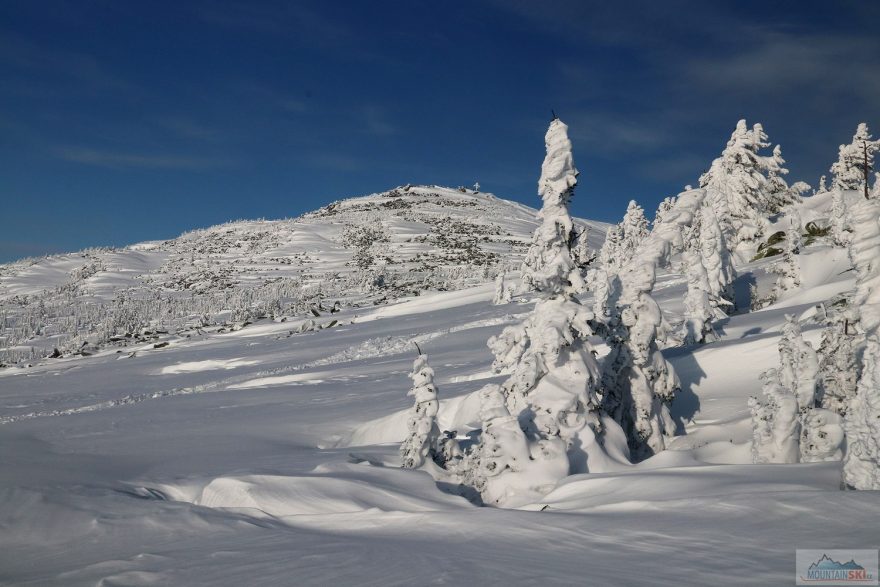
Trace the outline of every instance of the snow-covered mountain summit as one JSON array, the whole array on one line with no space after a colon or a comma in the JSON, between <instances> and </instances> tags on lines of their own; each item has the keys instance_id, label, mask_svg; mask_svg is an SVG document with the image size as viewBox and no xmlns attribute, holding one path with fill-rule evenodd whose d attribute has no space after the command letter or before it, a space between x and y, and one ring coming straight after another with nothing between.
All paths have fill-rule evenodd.
<instances>
[{"instance_id":1,"label":"snow-covered mountain summit","mask_svg":"<svg viewBox=\"0 0 880 587\"><path fill-rule=\"evenodd\" d=\"M93 249L0 265L0 363L9 363L59 352L63 354L110 342L123 344L133 337L151 337L153 333L210 327L233 327L258 318L294 316L310 312L314 305L342 306L376 304L429 290L453 290L491 280L501 271L519 268L537 222L535 209L484 193L433 186L403 186L385 192L341 200L294 219L238 221L186 233L173 240L144 242L120 249ZM598 249L604 238L606 224L579 220L580 229L589 228L589 244Z\"/></svg>"}]
</instances>

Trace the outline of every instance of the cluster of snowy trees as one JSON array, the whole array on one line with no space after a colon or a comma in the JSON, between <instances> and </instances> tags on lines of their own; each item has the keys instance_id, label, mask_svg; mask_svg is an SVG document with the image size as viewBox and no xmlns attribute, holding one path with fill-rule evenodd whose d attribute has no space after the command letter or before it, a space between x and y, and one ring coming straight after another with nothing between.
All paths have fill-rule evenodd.
<instances>
[{"instance_id":1,"label":"cluster of snowy trees","mask_svg":"<svg viewBox=\"0 0 880 587\"><path fill-rule=\"evenodd\" d=\"M671 344L703 344L716 339L714 325L736 307L732 287L736 275L733 259L737 247L762 235L772 216L799 202L807 184L788 185L780 147L763 154L770 145L761 126L740 121L721 156L701 178L701 186L662 201L652 227L638 203L630 202L622 222L609 228L604 245L596 256L588 252L576 233L568 208L578 178L565 125L555 118L545 136L547 151L538 188L543 202L539 225L522 267L522 288L537 294L537 302L528 317L487 341L495 357L493 367L508 379L479 389L481 429L475 443L473 435L461 443L437 425L436 389L425 357L421 354L414 369L416 403L410 415L408 439L401 448L404 466L429 469L435 475L477 491L484 503L508 508L536 501L569 474L600 471L610 463L636 462L662 451L676 428L668 408L681 383L660 350ZM843 210L850 252L858 277L858 288L846 311L830 311L818 353L803 337L797 319L788 316L779 345L780 366L762 374L763 394L749 403L753 418L753 455L755 462L792 463L844 459L844 482L850 487L880 489L880 291L880 198ZM678 330L667 322L653 294L658 270L678 261L686 276L685 318ZM775 293L798 287L802 225L798 215L789 211L785 250L772 269L778 276ZM842 146L840 161L831 169L837 186L858 161ZM497 275L494 303L507 303L510 293L503 273ZM600 365L589 339L601 335L611 350ZM593 309L583 306L577 296L590 289L595 297ZM862 124L853 143L871 139ZM851 336L856 324L860 336Z\"/></svg>"},{"instance_id":2,"label":"cluster of snowy trees","mask_svg":"<svg viewBox=\"0 0 880 587\"><path fill-rule=\"evenodd\" d=\"M573 472L585 472L613 456L615 443L606 439L624 437L616 422L604 415L598 393L599 367L589 340L593 315L576 297L584 286L582 274L570 247L573 224L567 207L578 179L565 124L556 118L550 125L545 138L547 150L538 190L543 200L539 225L522 268L522 283L540 296L533 310L523 322L509 327L487 342L495 357L495 367L509 376L502 385L489 384L479 391L481 427L480 441L464 450L442 449L446 473L479 493L484 503L511 508L535 500ZM434 422L410 426L410 430L434 428ZM623 452L615 457L625 459ZM443 436L435 433L438 442Z\"/></svg>"},{"instance_id":3,"label":"cluster of snowy trees","mask_svg":"<svg viewBox=\"0 0 880 587\"><path fill-rule=\"evenodd\" d=\"M751 398L749 404L753 420L753 461L757 463L785 463L810 462L840 459L843 439L842 416L839 412L840 404L831 401L832 394L822 396L820 368L828 369L833 363L833 355L824 356L820 365L820 356L803 337L799 324L793 315L787 315L779 346L780 366L762 373L763 399ZM825 352L834 353L834 349L825 348Z\"/></svg>"},{"instance_id":4,"label":"cluster of snowy trees","mask_svg":"<svg viewBox=\"0 0 880 587\"><path fill-rule=\"evenodd\" d=\"M856 489L880 489L880 378L877 371L880 360L880 214L880 199L868 197L845 210L848 251L856 276L856 290L849 301L841 300L842 310L833 306L823 333L818 354L802 337L798 323L793 316L788 316L779 347L780 367L763 373L763 399L752 398L753 461L793 463L843 459L843 485ZM851 149L842 145L840 159L831 170L835 173L835 190L843 194L847 191L866 191L866 186L857 182L846 166ZM864 125L860 125L854 142L861 140L864 146L870 138Z\"/></svg>"},{"instance_id":5,"label":"cluster of snowy trees","mask_svg":"<svg viewBox=\"0 0 880 587\"><path fill-rule=\"evenodd\" d=\"M480 493L484 502L505 507L535 500L568 474L600 470L608 463L642 459L664 449L667 437L675 432L668 407L679 384L677 376L660 351L671 330L652 295L658 266L668 265L675 254L688 250L694 271L694 292L702 293L707 322L722 315L733 272L717 219L706 203L707 190L692 190L668 201L663 219L650 230L642 208L631 202L623 222L611 231L588 281L607 293L594 312L580 303L577 295L585 290L585 281L571 247L573 224L567 207L578 179L565 124L554 119L545 138L547 151L538 188L543 201L539 217L541 221L522 267L522 287L539 295L535 308L523 322L506 328L487 343L495 356L494 368L509 377L502 385L489 385L480 390L482 428L479 443L459 449L459 456L443 462L445 472ZM602 371L588 338L596 334L604 335L612 349ZM409 427L433 431L434 423ZM700 342L706 339L704 328L698 327ZM504 290L500 276L496 301Z\"/></svg>"}]
</instances>

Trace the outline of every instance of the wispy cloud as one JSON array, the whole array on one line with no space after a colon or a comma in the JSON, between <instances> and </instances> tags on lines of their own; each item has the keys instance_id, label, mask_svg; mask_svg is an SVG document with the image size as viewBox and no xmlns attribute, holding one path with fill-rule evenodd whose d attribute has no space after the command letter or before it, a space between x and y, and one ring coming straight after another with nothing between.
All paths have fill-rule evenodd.
<instances>
[{"instance_id":1,"label":"wispy cloud","mask_svg":"<svg viewBox=\"0 0 880 587\"><path fill-rule=\"evenodd\" d=\"M365 131L369 134L376 136L389 136L398 134L398 128L391 123L382 109L376 106L367 105L363 107L361 114Z\"/></svg>"},{"instance_id":2,"label":"wispy cloud","mask_svg":"<svg viewBox=\"0 0 880 587\"><path fill-rule=\"evenodd\" d=\"M852 93L861 93L866 99L877 100L880 96L880 78L876 74L876 62L880 52L880 38L854 35L806 34L789 30L758 29L743 29L744 50L716 57L696 57L686 61L685 72L692 81L714 91L721 90L743 94L770 90L774 92L808 90L812 93L838 90L845 88Z\"/></svg>"},{"instance_id":3,"label":"wispy cloud","mask_svg":"<svg viewBox=\"0 0 880 587\"><path fill-rule=\"evenodd\" d=\"M122 77L111 72L93 56L82 52L57 50L34 42L15 33L3 32L0 35L0 63L14 71L32 78L37 74L51 74L56 81L66 79L76 83L67 91L92 92L110 90L131 90L132 86ZM36 82L19 79L15 82L21 94Z\"/></svg>"},{"instance_id":4,"label":"wispy cloud","mask_svg":"<svg viewBox=\"0 0 880 587\"><path fill-rule=\"evenodd\" d=\"M236 0L214 0L200 4L196 11L197 16L207 23L238 30L267 34L291 36L303 43L323 45L331 44L348 39L351 33L336 20L330 19L301 2L293 3L265 4Z\"/></svg>"},{"instance_id":5,"label":"wispy cloud","mask_svg":"<svg viewBox=\"0 0 880 587\"><path fill-rule=\"evenodd\" d=\"M166 116L159 116L156 121L159 125L180 138L205 141L217 140L223 134L217 129L208 126L186 117Z\"/></svg>"},{"instance_id":6,"label":"wispy cloud","mask_svg":"<svg viewBox=\"0 0 880 587\"><path fill-rule=\"evenodd\" d=\"M84 147L61 147L54 150L55 154L61 159L72 162L89 165L112 168L146 168L161 169L202 170L230 165L230 160L186 156L125 153L107 151Z\"/></svg>"},{"instance_id":7,"label":"wispy cloud","mask_svg":"<svg viewBox=\"0 0 880 587\"><path fill-rule=\"evenodd\" d=\"M661 146L667 138L667 134L655 124L650 124L641 117L631 116L619 113L587 111L576 111L566 115L572 138L592 148L613 152L639 150L650 150Z\"/></svg>"}]
</instances>

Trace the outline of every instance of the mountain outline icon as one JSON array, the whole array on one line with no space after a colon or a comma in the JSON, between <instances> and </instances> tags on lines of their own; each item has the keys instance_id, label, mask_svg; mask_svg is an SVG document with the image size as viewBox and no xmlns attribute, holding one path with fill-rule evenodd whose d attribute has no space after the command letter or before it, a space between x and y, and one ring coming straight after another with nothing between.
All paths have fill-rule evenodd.
<instances>
[{"instance_id":1,"label":"mountain outline icon","mask_svg":"<svg viewBox=\"0 0 880 587\"><path fill-rule=\"evenodd\" d=\"M864 570L864 567L858 564L852 559L849 562L843 563L838 562L823 554L823 556L816 562L810 565L809 570Z\"/></svg>"}]
</instances>

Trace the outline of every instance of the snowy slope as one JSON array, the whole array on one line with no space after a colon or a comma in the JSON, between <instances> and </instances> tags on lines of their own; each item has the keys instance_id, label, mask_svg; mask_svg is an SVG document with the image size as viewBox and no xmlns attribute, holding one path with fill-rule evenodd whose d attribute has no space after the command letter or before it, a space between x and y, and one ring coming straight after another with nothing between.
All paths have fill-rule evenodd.
<instances>
[{"instance_id":1,"label":"snowy slope","mask_svg":"<svg viewBox=\"0 0 880 587\"><path fill-rule=\"evenodd\" d=\"M440 489L426 473L398 469L397 443L403 438L415 341L430 357L441 397L440 422L465 433L475 420L474 390L496 380L485 340L532 309L527 297L494 307L490 279L447 292L434 289L373 305L367 292L333 315L338 326L299 333L295 327L309 317L264 318L241 329L162 336L167 347L148 342L97 349L93 354L35 361L33 366L0 369L0 580L19 585L414 585L437 584L781 585L793 583L794 548L876 545L880 500L870 492L839 492L839 463L749 465L748 397L760 391L757 373L773 364L785 313L798 315L809 340L818 339L815 306L853 287L845 252L818 241L800 254L805 286L761 311L733 316L722 325L719 343L666 350L685 387L672 406L681 431L668 450L637 465L602 474L569 477L541 501L518 510L479 508ZM340 273L353 252L332 244L343 214L361 215L360 204L387 201L379 194L297 219L290 238L252 256L320 255ZM164 262L210 243L229 228L220 227L172 241L100 254L139 255L141 275L165 278ZM3 275L7 295L57 286L75 257L58 257ZM508 214L484 216L524 242L535 223L529 209L484 196L445 191L444 195ZM655 294L671 322L679 321L686 284L675 272L661 275ZM427 234L416 222L395 215L387 221L401 260L420 244L401 235ZM765 292L774 278L765 271L772 258L741 266L739 288L752 280ZM517 247L489 240L513 265ZM266 223L239 223L233 231L260 231ZM237 290L254 274L244 271L234 277Z\"/></svg>"},{"instance_id":2,"label":"snowy slope","mask_svg":"<svg viewBox=\"0 0 880 587\"><path fill-rule=\"evenodd\" d=\"M312 306L322 302L347 306L379 303L428 290L456 289L490 280L501 270L518 268L536 225L534 209L482 193L437 187L406 186L378 194L343 200L293 220L235 222L188 233L170 241L141 243L120 250L95 249L0 266L0 364L35 360L59 349L63 355L81 350L83 346L104 346L116 337L117 347L157 339L142 332L184 332L196 327L229 327L266 316L290 318L306 315ZM590 227L590 244L601 246L606 224L582 220L579 225Z\"/></svg>"}]
</instances>

